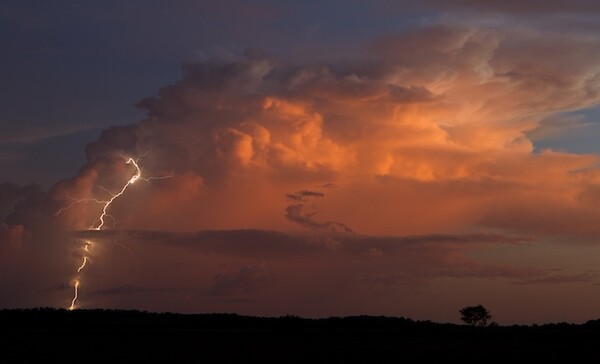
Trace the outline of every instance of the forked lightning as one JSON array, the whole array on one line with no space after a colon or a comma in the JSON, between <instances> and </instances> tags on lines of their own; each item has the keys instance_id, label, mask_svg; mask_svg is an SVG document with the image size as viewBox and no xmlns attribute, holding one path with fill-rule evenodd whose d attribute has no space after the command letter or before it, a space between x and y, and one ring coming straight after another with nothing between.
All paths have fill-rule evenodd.
<instances>
[{"instance_id":1,"label":"forked lightning","mask_svg":"<svg viewBox=\"0 0 600 364\"><path fill-rule=\"evenodd\" d=\"M135 170L134 174L125 184L118 193L114 194L104 187L99 186L102 190L110 194L111 198L107 200L91 199L76 199L68 195L66 196L73 201L70 205L59 210L54 216L58 216L75 205L85 202L93 202L102 205L102 212L98 219L95 220L88 230L102 230L105 226L107 217L114 218L108 211L112 203L124 194L130 186L140 180L147 181L173 177L173 174L160 177L143 177L138 163L139 159L128 158L126 164L130 164L134 166ZM78 269L74 282L74 294L68 309L73 310L77 308L77 303L79 295L79 289L81 282L81 273L84 269L90 260L89 253L93 245L91 241L85 241L83 245L83 257L82 262Z\"/></svg>"}]
</instances>

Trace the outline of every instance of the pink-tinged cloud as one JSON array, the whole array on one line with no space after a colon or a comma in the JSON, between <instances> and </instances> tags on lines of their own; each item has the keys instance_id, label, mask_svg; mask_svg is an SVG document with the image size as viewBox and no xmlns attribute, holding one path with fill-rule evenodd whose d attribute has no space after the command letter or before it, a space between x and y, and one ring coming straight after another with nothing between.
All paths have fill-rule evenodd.
<instances>
[{"instance_id":1,"label":"pink-tinged cloud","mask_svg":"<svg viewBox=\"0 0 600 364\"><path fill-rule=\"evenodd\" d=\"M562 215L574 216L575 230L594 234L597 209L582 202L573 202L573 196L587 196L598 182L597 156L571 154L548 150L535 153L530 133L550 116L595 105L600 99L597 61L600 57L595 39L548 35L526 30L505 31L464 27L439 26L376 40L370 47L374 60L351 69L329 66L294 67L251 53L234 61L222 62L212 59L205 62L185 65L183 79L161 90L158 97L142 100L139 104L150 115L138 125L107 129L98 141L87 146L88 165L54 197L60 204L67 204L66 193L89 198L103 195L92 184L117 185L126 168L122 156L153 152L142 163L148 174L162 174L175 171L177 183L187 187L174 188L172 180L144 188L143 196L153 195L133 203L123 201L120 215L128 228L151 228L152 224L184 230L203 228L246 228L291 229L281 213L287 207L284 196L293 192L307 190L333 182L342 187L320 202L324 221L339 221L358 231L374 233L422 233L430 231L457 231L474 226L542 232L548 229L569 232L570 226ZM297 205L289 216L307 216ZM514 211L527 211L527 218L515 217ZM149 220L144 212L153 213Z\"/></svg>"},{"instance_id":2,"label":"pink-tinged cloud","mask_svg":"<svg viewBox=\"0 0 600 364\"><path fill-rule=\"evenodd\" d=\"M248 312L263 314L297 312L319 315L317 301L330 308L358 295L380 294L397 286L423 287L441 279L496 280L530 283L562 280L549 274L549 263L515 264L508 259L497 263L489 252L507 248L513 258L526 246L569 236L598 237L600 174L597 155L583 155L551 150L536 151L534 145L548 119L567 129L570 119L562 114L600 104L600 49L597 37L549 34L526 29L491 29L479 27L435 26L374 40L366 47L367 57L353 65L293 65L253 52L226 61L215 58L185 65L182 78L137 105L147 111L147 118L134 125L111 127L85 149L87 162L75 177L61 180L46 193L22 194L0 229L1 246L20 245L19 261L33 287L58 287L45 296L18 286L19 297L2 301L2 305L31 302L61 305L65 299L63 287L69 287L69 269L82 259L78 241L85 238L95 242L86 284L95 288L97 305L133 306L152 296L154 309L198 310L241 307L217 299L229 295ZM138 158L143 175L171 178L138 182L110 206L108 228L117 232L88 231L102 213L103 201L118 192L135 172L128 158ZM387 312L389 302L358 298L346 311ZM24 264L28 259L44 266L43 255L49 252L55 263L38 282L42 267ZM511 236L537 237L526 244L504 245L524 242ZM282 299L268 307L274 296Z\"/></svg>"}]
</instances>

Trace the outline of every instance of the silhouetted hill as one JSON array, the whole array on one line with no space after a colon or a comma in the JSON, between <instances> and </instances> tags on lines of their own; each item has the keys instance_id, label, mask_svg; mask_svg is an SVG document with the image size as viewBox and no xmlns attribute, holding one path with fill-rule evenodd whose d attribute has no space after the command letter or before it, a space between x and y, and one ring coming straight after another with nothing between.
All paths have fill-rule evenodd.
<instances>
[{"instance_id":1,"label":"silhouetted hill","mask_svg":"<svg viewBox=\"0 0 600 364\"><path fill-rule=\"evenodd\" d=\"M419 321L403 318L363 316L321 319L306 319L290 316L275 318L250 317L231 314L204 314L192 315L106 310L67 310L43 308L44 309L0 310L0 343L3 358L10 362L30 362L37 358L47 361L78 362L109 360L120 362L127 360L142 361L156 359L168 362L225 362L258 360L264 362L370 362L435 359L459 359L465 361L487 361L491 359L579 360L600 359L600 319L580 325L562 323L534 326L519 326L475 327Z\"/></svg>"}]
</instances>

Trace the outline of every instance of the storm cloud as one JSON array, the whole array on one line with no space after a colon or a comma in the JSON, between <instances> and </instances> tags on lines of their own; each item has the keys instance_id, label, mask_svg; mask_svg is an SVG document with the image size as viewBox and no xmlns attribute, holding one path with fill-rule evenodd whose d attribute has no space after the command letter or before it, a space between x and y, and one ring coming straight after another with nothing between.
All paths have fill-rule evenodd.
<instances>
[{"instance_id":1,"label":"storm cloud","mask_svg":"<svg viewBox=\"0 0 600 364\"><path fill-rule=\"evenodd\" d=\"M569 236L598 237L600 173L597 155L534 148L544 128L569 129L574 119L564 115L600 104L600 45L597 37L539 32L533 29L476 25L434 24L376 38L364 45L365 57L345 63L297 64L252 49L238 54L217 54L184 65L181 78L136 104L148 115L137 124L110 127L84 149L87 161L74 177L66 177L44 192L33 186L0 185L0 207L8 209L0 230L1 262L24 272L0 283L0 288L11 287L22 296L0 300L2 306L25 302L64 306L60 292L39 296L15 282L30 281L43 288L69 285L69 273L81 258L81 240L94 242L86 284L93 287L97 305L131 307L153 296L147 308L185 311L231 309L222 297L247 303L244 311L258 314L300 312L315 316L331 312L355 295L342 312L384 312L407 291L427 290L441 280L467 279L473 282L500 280L510 287L547 283L595 283L596 275L583 272L554 276L549 265L519 261L519 252L546 239L570 243ZM144 176L171 176L162 180L140 180L110 206L114 230L89 231L102 212L102 202L116 194L135 172L128 159L137 157ZM46 275L38 281L48 251L54 259ZM405 308L426 300L415 293L414 301L403 303ZM514 7L514 12L528 12L528 3ZM24 264L29 258L42 265L31 267ZM272 297L282 297L270 307L266 303ZM562 5L552 3L549 8L559 11Z\"/></svg>"}]
</instances>

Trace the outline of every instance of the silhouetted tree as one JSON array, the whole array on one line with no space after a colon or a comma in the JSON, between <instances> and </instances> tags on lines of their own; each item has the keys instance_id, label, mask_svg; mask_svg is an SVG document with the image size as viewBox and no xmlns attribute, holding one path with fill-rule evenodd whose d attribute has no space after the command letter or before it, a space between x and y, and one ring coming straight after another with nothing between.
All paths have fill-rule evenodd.
<instances>
[{"instance_id":1,"label":"silhouetted tree","mask_svg":"<svg viewBox=\"0 0 600 364\"><path fill-rule=\"evenodd\" d=\"M487 326L488 322L492 317L489 311L485 307L481 305L475 306L468 306L463 308L459 311L461 315L461 320L467 324L474 326Z\"/></svg>"}]
</instances>

